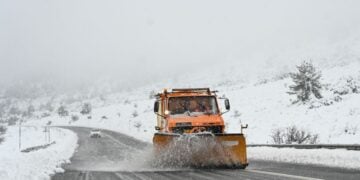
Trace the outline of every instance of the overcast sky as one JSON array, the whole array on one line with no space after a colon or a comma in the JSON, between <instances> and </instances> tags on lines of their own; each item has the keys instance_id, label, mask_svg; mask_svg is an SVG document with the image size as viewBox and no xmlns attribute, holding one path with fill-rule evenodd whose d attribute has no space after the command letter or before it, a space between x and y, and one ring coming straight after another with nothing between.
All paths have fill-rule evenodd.
<instances>
[{"instance_id":1,"label":"overcast sky","mask_svg":"<svg viewBox=\"0 0 360 180\"><path fill-rule=\"evenodd\" d=\"M237 61L242 61L250 66L255 63L261 63L265 60L257 57L256 62L247 59L260 54L264 57L293 48L302 48L314 42L332 43L350 34L359 32L360 18L360 1L332 0L304 0L292 1L288 0L276 1L265 0L261 1L221 0L165 0L161 1L155 0L48 0L0 0L0 81L5 82L22 80L26 81L40 77L51 78L62 78L67 80L84 81L96 77L110 77L124 81L146 82L150 79L155 79L166 74L193 70L197 67L220 63L233 64Z\"/></svg>"}]
</instances>

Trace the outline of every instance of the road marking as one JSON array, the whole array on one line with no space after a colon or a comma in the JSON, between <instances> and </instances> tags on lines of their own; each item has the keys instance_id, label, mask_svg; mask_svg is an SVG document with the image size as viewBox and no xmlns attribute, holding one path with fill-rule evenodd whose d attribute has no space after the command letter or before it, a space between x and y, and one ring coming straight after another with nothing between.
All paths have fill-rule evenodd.
<instances>
[{"instance_id":1,"label":"road marking","mask_svg":"<svg viewBox=\"0 0 360 180\"><path fill-rule=\"evenodd\" d=\"M308 180L324 180L322 179L309 177L301 176L292 175L279 173L265 171L255 170L244 170L248 172L258 173L270 175L279 176L284 177L297 179Z\"/></svg>"}]
</instances>

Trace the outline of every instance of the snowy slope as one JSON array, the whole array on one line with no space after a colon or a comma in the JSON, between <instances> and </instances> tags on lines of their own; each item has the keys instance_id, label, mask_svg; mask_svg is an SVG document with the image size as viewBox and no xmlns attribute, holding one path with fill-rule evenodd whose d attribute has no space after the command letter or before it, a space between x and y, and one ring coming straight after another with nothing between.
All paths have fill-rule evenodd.
<instances>
[{"instance_id":1,"label":"snowy slope","mask_svg":"<svg viewBox=\"0 0 360 180\"><path fill-rule=\"evenodd\" d=\"M77 147L77 136L72 131L56 128L51 128L51 140L56 142L56 143L44 149L26 153L20 152L18 144L18 127L9 127L5 137L5 141L0 146L0 179L7 180L21 180L19 179L38 180L49 179L51 174L55 174L57 172L62 172L63 170L61 167L62 164L68 162ZM44 138L43 128L39 127L22 127L22 149L42 145L47 143Z\"/></svg>"},{"instance_id":2,"label":"snowy slope","mask_svg":"<svg viewBox=\"0 0 360 180\"><path fill-rule=\"evenodd\" d=\"M323 78L321 80L325 85L322 91L324 98L320 100L315 100L305 105L293 105L290 100L295 98L286 93L292 83L291 79L285 76L270 76L265 80L261 79L247 82L241 81L232 81L220 84L215 79L209 86L220 91L219 96L224 94L231 100L232 111L224 115L227 126L227 132L240 132L240 122L244 124L249 124L249 129L246 130L248 143L271 143L270 133L275 129L295 125L301 129L305 129L314 134L319 134L320 139L319 143L334 143L347 144L360 143L360 122L357 120L360 119L360 94L348 92L347 94L340 95L333 92L338 91L346 91L349 87L347 80L352 78L354 83L360 85L360 63L356 61L340 66L335 66L322 69ZM43 124L50 121L54 124L65 125L73 125L99 127L119 131L130 135L145 141L150 141L154 132L155 120L155 115L152 113L153 99L148 98L151 90L161 90L162 88L155 85L110 95L106 98L116 102L108 104L104 103L102 107L94 108L90 120L87 116L75 112L69 113L78 115L80 119L72 122L70 117L60 117L55 115L34 121L29 121L30 124ZM178 84L183 84L178 81L173 87Z\"/></svg>"},{"instance_id":3,"label":"snowy slope","mask_svg":"<svg viewBox=\"0 0 360 180\"><path fill-rule=\"evenodd\" d=\"M247 132L249 143L270 143L269 136L274 129L294 125L300 128L305 129L320 135L320 142L325 143L360 143L360 134L358 130L360 123L358 120L360 117L359 101L360 103L360 94L351 93L346 95L340 96L341 100L337 103L334 99L338 96L332 92L332 89L346 89L346 78L353 77L359 85L360 81L360 63L353 63L343 67L337 67L329 69L323 71L323 77L322 82L328 86L323 91L324 99L312 102L310 105L293 105L290 101L291 97L286 93L289 89L288 86L292 84L290 78L274 81L259 85L252 85L242 89L236 89L226 88L223 90L232 101L234 109L237 109L241 114L240 118L243 122L249 124L249 128ZM230 131L235 131L238 126L238 122L232 120L228 126ZM324 102L334 103L327 106L321 104ZM312 104L316 108L311 108Z\"/></svg>"}]
</instances>

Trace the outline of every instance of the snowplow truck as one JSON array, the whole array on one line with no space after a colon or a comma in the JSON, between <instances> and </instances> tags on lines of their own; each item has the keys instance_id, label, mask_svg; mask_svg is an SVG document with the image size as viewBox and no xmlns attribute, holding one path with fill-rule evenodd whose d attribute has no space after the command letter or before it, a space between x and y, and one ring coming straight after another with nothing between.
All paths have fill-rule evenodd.
<instances>
[{"instance_id":1,"label":"snowplow truck","mask_svg":"<svg viewBox=\"0 0 360 180\"><path fill-rule=\"evenodd\" d=\"M244 169L248 164L246 150L246 141L242 129L247 127L243 126L239 127L239 133L226 133L224 120L222 115L230 110L230 104L228 98L222 98L217 96L217 91L212 91L208 88L192 88L190 89L165 89L156 95L156 100L154 104L154 112L157 116L157 126L155 126L156 132L153 138L153 143L156 154L156 158L166 166L175 165L197 167L213 167L240 168ZM220 100L224 102L225 110L221 111L219 104Z\"/></svg>"}]
</instances>

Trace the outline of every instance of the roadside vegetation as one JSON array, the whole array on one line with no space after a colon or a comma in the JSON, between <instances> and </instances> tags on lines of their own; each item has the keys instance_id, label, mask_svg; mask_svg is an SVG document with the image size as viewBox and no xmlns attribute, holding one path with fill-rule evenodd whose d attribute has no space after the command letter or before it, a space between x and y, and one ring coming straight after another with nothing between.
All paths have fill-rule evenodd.
<instances>
[{"instance_id":1,"label":"roadside vegetation","mask_svg":"<svg viewBox=\"0 0 360 180\"><path fill-rule=\"evenodd\" d=\"M319 135L317 134L313 134L303 129L299 129L295 125L284 128L280 128L273 130L272 135L271 133L271 138L274 144L316 144L318 143Z\"/></svg>"},{"instance_id":2,"label":"roadside vegetation","mask_svg":"<svg viewBox=\"0 0 360 180\"><path fill-rule=\"evenodd\" d=\"M4 125L0 125L0 145L4 140L4 134L6 133L7 129L8 128Z\"/></svg>"}]
</instances>

